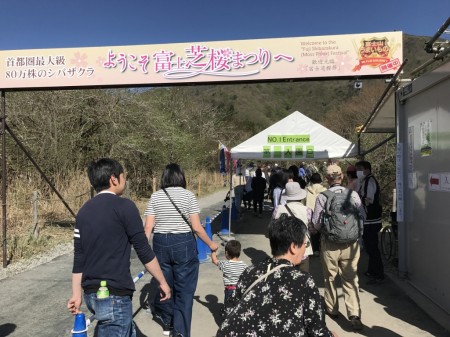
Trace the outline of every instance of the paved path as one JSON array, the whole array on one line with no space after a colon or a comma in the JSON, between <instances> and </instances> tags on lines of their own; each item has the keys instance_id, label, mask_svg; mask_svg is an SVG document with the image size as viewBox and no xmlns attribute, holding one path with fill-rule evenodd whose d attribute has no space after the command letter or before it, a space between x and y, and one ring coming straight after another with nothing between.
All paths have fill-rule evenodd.
<instances>
[{"instance_id":1,"label":"paved path","mask_svg":"<svg viewBox=\"0 0 450 337\"><path fill-rule=\"evenodd\" d=\"M71 274L72 254L67 254L31 270L0 281L0 337L70 337L74 318L66 310L66 304L71 292ZM361 290L362 320L365 327L359 334L363 336L380 337L406 336L410 337L429 336L450 337L450 333L438 325L409 299L398 285L402 282L392 276L382 284L374 286L365 286L365 279L361 276ZM192 332L193 337L213 337L220 323L220 309L223 298L223 285L220 271L210 263L203 263L200 267L200 276L193 310L194 314ZM264 236L270 217L270 212L266 211L263 218L256 218L248 211L239 222L233 222L232 229L237 239L241 241L243 249L242 259L250 264L260 260L271 253L268 241ZM133 299L133 304L138 337L162 336L162 329L146 311L148 298L153 296L154 288L150 284L150 277L147 273L137 284L137 290ZM202 210L202 220L207 216L213 216L221 210L226 191L221 191L199 200ZM345 317L341 316L336 322L327 317L327 325L341 336L355 335ZM323 291L319 258L313 258L311 262L311 272L319 287ZM132 272L135 276L143 268L136 256L132 256ZM213 223L213 233L219 232L222 220L219 216ZM94 328L89 328L89 337L94 336ZM341 313L345 312L341 292ZM214 241L223 242L218 236L214 235ZM363 257L361 264L367 263ZM224 256L221 250L219 257Z\"/></svg>"}]
</instances>

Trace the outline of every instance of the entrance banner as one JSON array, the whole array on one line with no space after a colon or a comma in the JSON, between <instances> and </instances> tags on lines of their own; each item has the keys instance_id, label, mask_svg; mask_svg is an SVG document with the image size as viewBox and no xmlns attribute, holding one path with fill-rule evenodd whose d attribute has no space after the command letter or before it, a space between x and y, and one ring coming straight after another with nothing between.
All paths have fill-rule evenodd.
<instances>
[{"instance_id":1,"label":"entrance banner","mask_svg":"<svg viewBox=\"0 0 450 337\"><path fill-rule=\"evenodd\" d=\"M394 74L403 61L402 32L383 32L362 34L246 40L149 45L53 49L12 50L0 50L0 89L79 87L144 86L240 81L288 80L337 77L389 76Z\"/></svg>"}]
</instances>

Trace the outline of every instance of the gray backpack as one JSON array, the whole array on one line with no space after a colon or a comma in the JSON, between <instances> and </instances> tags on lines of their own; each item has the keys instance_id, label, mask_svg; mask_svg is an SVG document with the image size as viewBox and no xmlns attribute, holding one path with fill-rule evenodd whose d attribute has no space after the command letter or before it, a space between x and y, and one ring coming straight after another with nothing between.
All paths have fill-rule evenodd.
<instances>
[{"instance_id":1,"label":"gray backpack","mask_svg":"<svg viewBox=\"0 0 450 337\"><path fill-rule=\"evenodd\" d=\"M360 233L360 225L362 222L358 208L354 200L351 196L352 190L344 189L339 189L335 191L328 190L321 193L327 197L322 216L322 231L327 239L332 242L339 243L352 243L359 239Z\"/></svg>"}]
</instances>

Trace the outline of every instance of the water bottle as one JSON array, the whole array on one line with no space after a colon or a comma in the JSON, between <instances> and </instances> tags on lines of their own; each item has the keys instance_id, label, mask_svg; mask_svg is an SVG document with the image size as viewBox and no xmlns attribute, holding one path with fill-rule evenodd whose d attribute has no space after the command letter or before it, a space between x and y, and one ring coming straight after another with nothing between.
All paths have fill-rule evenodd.
<instances>
[{"instance_id":1,"label":"water bottle","mask_svg":"<svg viewBox=\"0 0 450 337\"><path fill-rule=\"evenodd\" d=\"M108 298L109 296L109 291L107 287L107 282L104 280L102 280L100 284L100 287L97 292L97 298L100 299Z\"/></svg>"}]
</instances>

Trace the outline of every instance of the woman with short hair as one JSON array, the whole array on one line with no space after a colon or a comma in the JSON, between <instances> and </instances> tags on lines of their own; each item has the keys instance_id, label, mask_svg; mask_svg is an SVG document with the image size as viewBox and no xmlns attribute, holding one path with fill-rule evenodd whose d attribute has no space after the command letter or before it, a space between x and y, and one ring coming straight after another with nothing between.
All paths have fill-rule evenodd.
<instances>
[{"instance_id":1,"label":"woman with short hair","mask_svg":"<svg viewBox=\"0 0 450 337\"><path fill-rule=\"evenodd\" d=\"M327 327L325 321L325 314L320 293L310 273L303 273L294 267L302 261L306 246L306 226L300 219L282 214L278 219L272 220L269 226L269 239L273 257L268 257L263 261L246 269L241 275L234 294L226 304L227 315L215 337L244 336L273 337L311 336L336 337Z\"/></svg>"}]
</instances>

